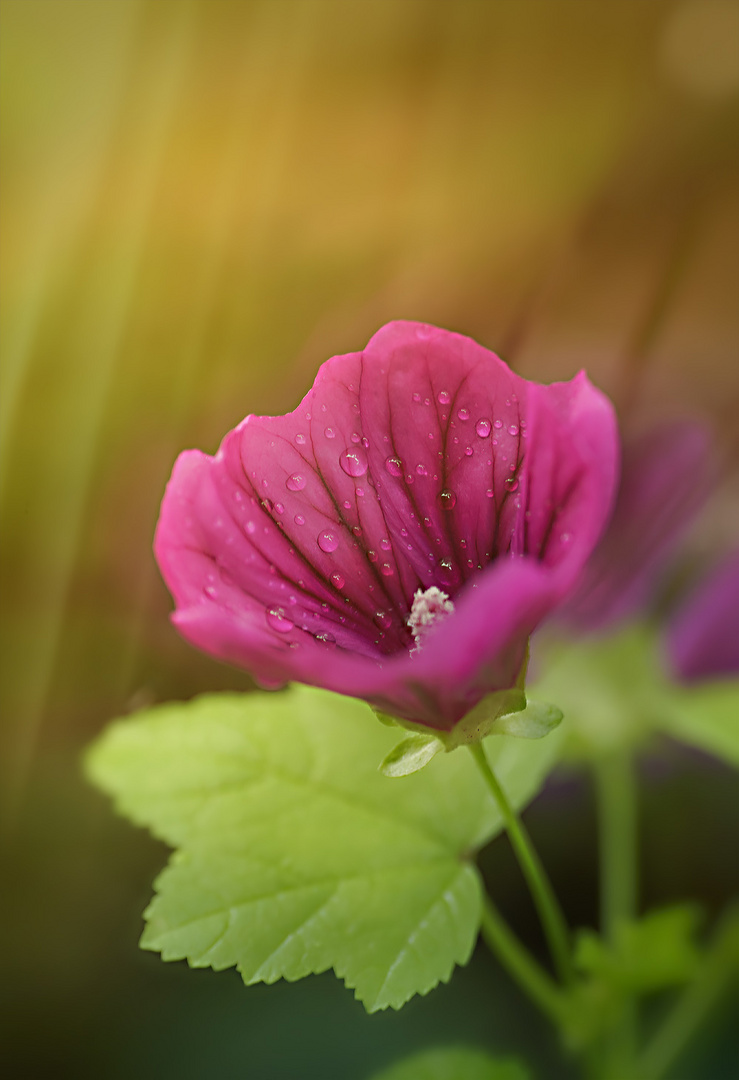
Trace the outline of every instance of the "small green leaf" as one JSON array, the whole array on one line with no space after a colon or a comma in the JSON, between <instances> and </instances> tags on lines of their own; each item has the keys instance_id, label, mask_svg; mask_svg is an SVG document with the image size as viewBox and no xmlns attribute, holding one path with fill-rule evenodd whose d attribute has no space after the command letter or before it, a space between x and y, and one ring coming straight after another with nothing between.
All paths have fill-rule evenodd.
<instances>
[{"instance_id":1,"label":"small green leaf","mask_svg":"<svg viewBox=\"0 0 739 1080\"><path fill-rule=\"evenodd\" d=\"M651 912L638 921L624 923L618 929L614 946L608 945L592 931L582 931L577 940L576 962L579 969L609 985L630 993L642 994L690 981L700 962L701 955L695 943L695 934L702 917L700 908L691 904L682 904Z\"/></svg>"},{"instance_id":2,"label":"small green leaf","mask_svg":"<svg viewBox=\"0 0 739 1080\"><path fill-rule=\"evenodd\" d=\"M380 770L386 777L401 777L413 774L421 769L431 761L439 752L444 750L443 744L434 736L413 733L403 740L386 756L380 766Z\"/></svg>"},{"instance_id":3,"label":"small green leaf","mask_svg":"<svg viewBox=\"0 0 739 1080\"><path fill-rule=\"evenodd\" d=\"M483 1051L469 1048L437 1048L416 1054L373 1076L371 1080L530 1080L530 1072L519 1060L511 1058L495 1058Z\"/></svg>"},{"instance_id":4,"label":"small green leaf","mask_svg":"<svg viewBox=\"0 0 739 1080\"><path fill-rule=\"evenodd\" d=\"M222 969L236 964L246 982L292 980L333 967L370 1010L394 1007L450 978L454 965L468 961L479 927L482 884L467 855L502 830L501 817L467 752L439 755L428 767L399 783L382 776L376 763L392 750L397 733L379 725L365 704L312 688L294 687L286 692L207 696L185 704L164 705L112 725L87 755L87 770L94 782L113 796L120 811L178 849L155 884L157 894L147 911L142 947L160 952L165 960L187 958L191 965ZM503 737L490 740L486 750L511 801L519 808L533 797L558 755L557 736L537 744Z\"/></svg>"},{"instance_id":5,"label":"small green leaf","mask_svg":"<svg viewBox=\"0 0 739 1080\"><path fill-rule=\"evenodd\" d=\"M491 729L491 734L501 734L527 739L539 739L544 737L554 730L560 723L563 717L562 711L555 706L540 702L528 700L525 709L515 712L503 715L496 720Z\"/></svg>"},{"instance_id":6,"label":"small green leaf","mask_svg":"<svg viewBox=\"0 0 739 1080\"><path fill-rule=\"evenodd\" d=\"M728 763L739 767L739 680L729 679L679 689L675 688L668 707L662 710L659 720L661 730L672 737L721 758Z\"/></svg>"}]
</instances>

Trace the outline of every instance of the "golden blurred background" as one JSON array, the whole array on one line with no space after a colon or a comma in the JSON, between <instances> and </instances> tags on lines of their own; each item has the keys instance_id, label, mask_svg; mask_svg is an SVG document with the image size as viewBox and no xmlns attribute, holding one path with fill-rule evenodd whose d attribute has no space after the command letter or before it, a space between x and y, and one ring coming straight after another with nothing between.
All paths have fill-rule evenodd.
<instances>
[{"instance_id":1,"label":"golden blurred background","mask_svg":"<svg viewBox=\"0 0 739 1080\"><path fill-rule=\"evenodd\" d=\"M389 318L416 318L468 333L534 379L568 378L582 365L615 398L627 429L669 415L699 415L713 424L727 464L724 486L698 544L725 548L736 537L739 373L739 2L722 0L3 0L2 7L1 505L2 509L2 794L7 838L5 986L16 1054L40 1075L120 1077L179 1076L364 1077L336 1048L367 1037L366 1060L382 1064L443 1014L452 1040L479 1030L496 1045L477 999L479 964L441 992L398 1017L363 1020L347 993L323 977L310 986L243 990L236 976L188 973L136 953L137 920L163 849L119 823L80 777L79 751L110 718L147 702L223 687L249 688L249 678L200 656L178 639L166 620L170 603L150 554L158 506L174 457L187 445L214 451L225 431L247 414L291 410L327 356L359 348ZM299 1013L313 1051L259 1050L259 1031L281 1031L278 1008ZM717 903L726 879L697 855L686 870ZM668 797L695 790L705 764L681 762ZM531 1019L513 992L496 1031L502 1038ZM593 874L562 851L552 873ZM244 1045L255 1040L262 1064L248 1073ZM715 790L695 811L709 822ZM347 1029L336 1044L336 1016Z\"/></svg>"}]
</instances>

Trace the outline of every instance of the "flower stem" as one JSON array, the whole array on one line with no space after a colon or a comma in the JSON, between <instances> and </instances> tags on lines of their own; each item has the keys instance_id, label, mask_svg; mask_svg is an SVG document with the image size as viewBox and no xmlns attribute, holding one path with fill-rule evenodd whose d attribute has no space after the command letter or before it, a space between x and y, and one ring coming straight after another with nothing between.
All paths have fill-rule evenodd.
<instances>
[{"instance_id":1,"label":"flower stem","mask_svg":"<svg viewBox=\"0 0 739 1080\"><path fill-rule=\"evenodd\" d=\"M490 898L485 896L482 920L482 935L489 947L512 977L538 1007L556 1024L561 1025L566 1006L559 989L550 977L521 943L497 910Z\"/></svg>"},{"instance_id":2,"label":"flower stem","mask_svg":"<svg viewBox=\"0 0 739 1080\"><path fill-rule=\"evenodd\" d=\"M574 976L570 955L569 932L551 884L527 833L506 796L491 767L482 744L478 742L471 745L470 750L501 813L513 848L535 904L559 975L567 983L572 983Z\"/></svg>"},{"instance_id":3,"label":"flower stem","mask_svg":"<svg viewBox=\"0 0 739 1080\"><path fill-rule=\"evenodd\" d=\"M619 927L635 918L637 906L637 879L638 857L637 824L637 789L632 757L627 750L618 750L599 760L595 767L600 843L601 932L612 947L616 948ZM609 1051L609 1075L616 1077L626 1076L633 1068L638 1019L636 1001L632 998L624 1002L620 1021L611 1037Z\"/></svg>"}]
</instances>

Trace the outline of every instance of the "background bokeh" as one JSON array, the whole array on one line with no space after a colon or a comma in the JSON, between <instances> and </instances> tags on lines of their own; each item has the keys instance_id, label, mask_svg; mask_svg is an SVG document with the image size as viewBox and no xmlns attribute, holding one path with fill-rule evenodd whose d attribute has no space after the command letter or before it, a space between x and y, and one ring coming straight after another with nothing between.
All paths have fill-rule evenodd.
<instances>
[{"instance_id":1,"label":"background bokeh","mask_svg":"<svg viewBox=\"0 0 739 1080\"><path fill-rule=\"evenodd\" d=\"M247 413L284 413L305 393L321 360L359 347L390 318L418 318L469 333L530 378L569 378L581 365L614 397L627 430L673 415L701 416L713 425L725 465L723 482L692 541L691 558L704 561L736 541L739 378L739 4L734 0L38 0L2 0L2 394L2 796L4 813L3 1014L15 1076L359 1079L401 1053L431 1041L472 1041L509 1052L523 1045L544 1077L569 1076L545 1028L483 954L447 986L396 1015L368 1017L331 975L297 984L245 989L235 973L192 972L136 951L140 915L165 849L120 821L80 777L80 750L111 718L146 703L224 687L250 688L248 677L199 655L178 639L166 620L170 603L150 554L158 506L174 457L186 445L215 450L223 433ZM731 858L732 780L713 762L666 747L648 770L643 809L646 903L668 902L690 891L716 912L737 884ZM586 784L564 777L526 815L574 921L596 919L593 804ZM504 841L492 845L486 865L501 905L535 944L536 925ZM729 1018L716 1018L679 1079L730 1076Z\"/></svg>"}]
</instances>

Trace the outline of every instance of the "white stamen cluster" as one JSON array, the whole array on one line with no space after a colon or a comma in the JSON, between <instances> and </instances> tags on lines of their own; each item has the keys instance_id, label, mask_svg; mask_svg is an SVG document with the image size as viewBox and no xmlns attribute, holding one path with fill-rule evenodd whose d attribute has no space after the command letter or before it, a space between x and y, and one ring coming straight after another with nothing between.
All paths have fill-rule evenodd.
<instances>
[{"instance_id":1,"label":"white stamen cluster","mask_svg":"<svg viewBox=\"0 0 739 1080\"><path fill-rule=\"evenodd\" d=\"M449 596L435 585L425 590L418 589L414 596L410 613L407 624L414 638L414 646L410 651L410 655L415 655L421 650L427 637L440 622L454 611L454 605Z\"/></svg>"}]
</instances>

